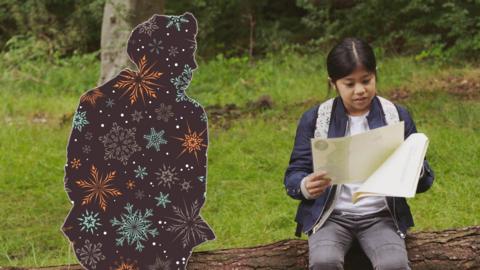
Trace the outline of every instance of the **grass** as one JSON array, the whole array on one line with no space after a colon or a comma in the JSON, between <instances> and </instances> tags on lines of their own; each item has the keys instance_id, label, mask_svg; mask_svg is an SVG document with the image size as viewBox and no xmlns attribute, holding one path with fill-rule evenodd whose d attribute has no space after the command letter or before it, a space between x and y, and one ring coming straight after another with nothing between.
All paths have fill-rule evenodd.
<instances>
[{"instance_id":1,"label":"grass","mask_svg":"<svg viewBox=\"0 0 480 270\"><path fill-rule=\"evenodd\" d=\"M287 53L270 57L252 64L243 58L217 59L199 64L188 93L204 106L234 103L241 107L263 95L270 95L274 102L273 109L232 120L227 130L209 120L208 176L207 199L201 214L214 231L217 239L198 246L195 251L251 246L292 238L295 227L294 217L298 202L288 197L283 186L283 175L289 160L297 123L303 111L326 98L326 75L323 55L302 55ZM70 121L65 122L61 119L75 110L80 94L96 85L99 64L94 56L89 55L75 57L56 64L28 63L15 67L1 68L0 83L0 218L0 266L43 266L76 263L75 257L60 229L70 207L63 185L63 167L66 156L66 145L70 130ZM379 58L379 94L387 98L394 89L405 88L409 93L408 99L398 102L407 107L413 116L419 132L425 132L431 141L427 156L436 174L436 181L430 190L409 200L416 226L412 230L434 230L479 224L480 186L478 169L480 148L480 109L479 100L464 100L448 93L441 84L431 82L446 76L475 77L479 72L475 66L459 67L448 67L416 62L408 57Z\"/></svg>"}]
</instances>

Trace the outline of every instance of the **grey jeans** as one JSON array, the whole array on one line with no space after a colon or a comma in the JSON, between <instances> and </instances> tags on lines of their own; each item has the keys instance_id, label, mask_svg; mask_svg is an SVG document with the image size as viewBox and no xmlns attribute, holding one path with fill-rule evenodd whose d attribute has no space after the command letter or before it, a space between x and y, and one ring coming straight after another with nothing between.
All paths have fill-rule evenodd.
<instances>
[{"instance_id":1,"label":"grey jeans","mask_svg":"<svg viewBox=\"0 0 480 270\"><path fill-rule=\"evenodd\" d=\"M395 224L390 214L387 210L371 215L366 216L344 215L334 210L322 226L316 233L309 235L308 241L309 247L309 269L319 270L343 269L345 256L355 237L375 269L410 270L410 268L406 249L405 240L396 233Z\"/></svg>"}]
</instances>

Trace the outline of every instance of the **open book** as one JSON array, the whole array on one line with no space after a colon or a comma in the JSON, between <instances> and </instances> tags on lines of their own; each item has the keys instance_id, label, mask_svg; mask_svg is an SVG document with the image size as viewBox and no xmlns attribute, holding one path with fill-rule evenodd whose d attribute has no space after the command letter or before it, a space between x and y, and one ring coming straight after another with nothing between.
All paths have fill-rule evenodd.
<instances>
[{"instance_id":1,"label":"open book","mask_svg":"<svg viewBox=\"0 0 480 270\"><path fill-rule=\"evenodd\" d=\"M332 178L332 184L361 183L361 187L352 196L352 203L357 202L361 197L373 196L414 197L429 141L424 133L413 133L404 141L404 121L396 123L351 136L325 139L315 138L311 139L312 154L314 171L327 171L327 177Z\"/></svg>"}]
</instances>

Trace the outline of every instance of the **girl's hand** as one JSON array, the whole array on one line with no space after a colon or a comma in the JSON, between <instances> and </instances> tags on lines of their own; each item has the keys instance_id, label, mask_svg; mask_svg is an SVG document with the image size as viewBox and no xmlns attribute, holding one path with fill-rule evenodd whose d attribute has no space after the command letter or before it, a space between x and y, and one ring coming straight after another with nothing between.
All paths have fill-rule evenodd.
<instances>
[{"instance_id":1,"label":"girl's hand","mask_svg":"<svg viewBox=\"0 0 480 270\"><path fill-rule=\"evenodd\" d=\"M316 198L320 196L327 188L327 187L331 185L331 178L326 177L327 172L323 171L317 171L319 172L314 172L306 176L305 182L305 186L309 194L314 198Z\"/></svg>"}]
</instances>

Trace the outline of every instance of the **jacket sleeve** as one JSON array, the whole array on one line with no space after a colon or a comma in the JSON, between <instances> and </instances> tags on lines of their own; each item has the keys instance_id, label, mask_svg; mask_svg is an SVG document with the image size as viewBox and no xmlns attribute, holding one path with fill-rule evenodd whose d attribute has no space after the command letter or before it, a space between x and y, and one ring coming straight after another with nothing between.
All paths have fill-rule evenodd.
<instances>
[{"instance_id":1,"label":"jacket sleeve","mask_svg":"<svg viewBox=\"0 0 480 270\"><path fill-rule=\"evenodd\" d=\"M301 182L303 178L313 172L310 139L314 137L314 132L317 113L316 113L318 106L312 108L303 114L298 124L294 144L289 163L284 176L284 183L287 195L288 195L294 199L303 200L307 199L303 194L301 190Z\"/></svg>"},{"instance_id":2,"label":"jacket sleeve","mask_svg":"<svg viewBox=\"0 0 480 270\"><path fill-rule=\"evenodd\" d=\"M435 176L433 171L428 162L426 157L424 158L422 170L417 187L416 193L422 193L428 190L432 185L434 181ZM405 139L412 134L417 132L416 126L411 116L407 109L406 109L401 106L397 105L398 111L399 111L400 119L405 122L405 136L404 134Z\"/></svg>"}]
</instances>

